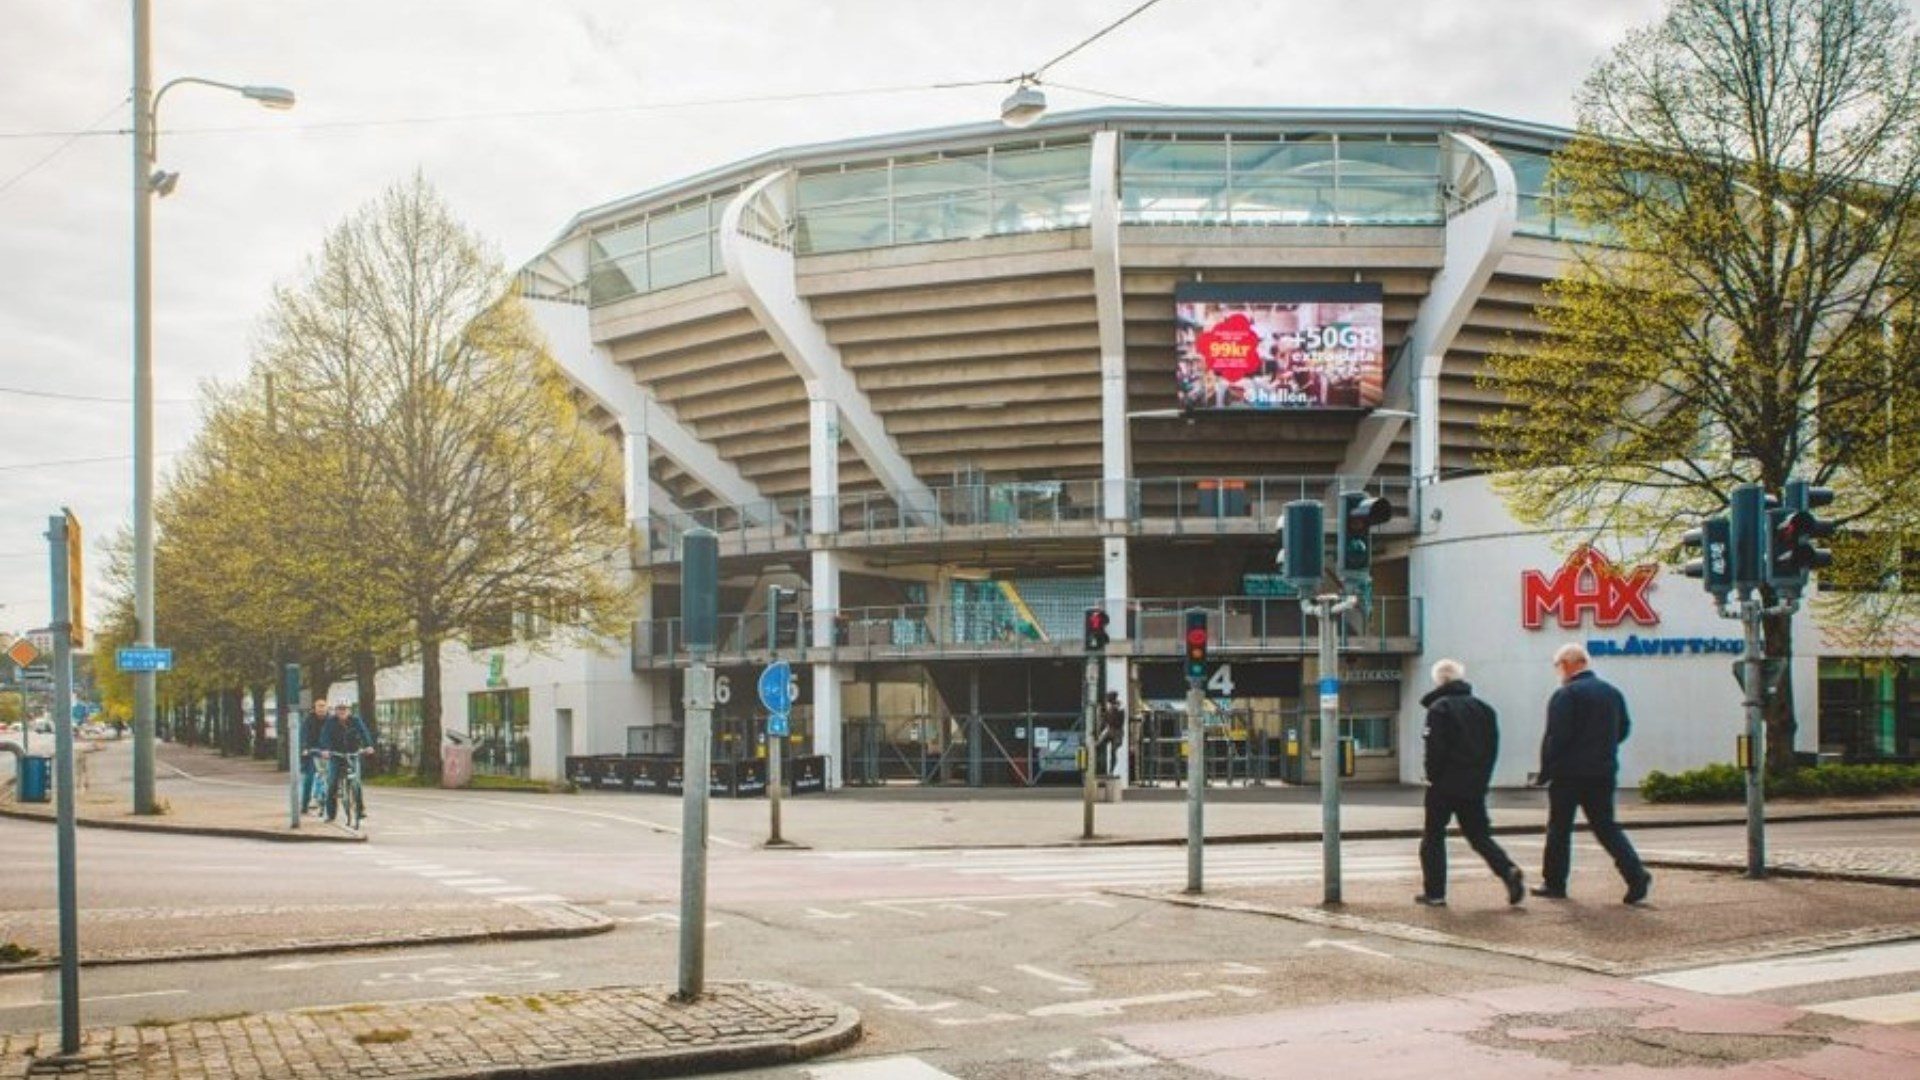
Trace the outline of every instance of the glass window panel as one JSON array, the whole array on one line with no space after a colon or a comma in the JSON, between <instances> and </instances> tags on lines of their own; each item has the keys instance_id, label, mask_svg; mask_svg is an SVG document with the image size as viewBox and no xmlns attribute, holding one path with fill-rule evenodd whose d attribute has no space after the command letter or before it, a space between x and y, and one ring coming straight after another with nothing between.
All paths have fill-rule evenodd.
<instances>
[{"instance_id":1,"label":"glass window panel","mask_svg":"<svg viewBox=\"0 0 1920 1080\"><path fill-rule=\"evenodd\" d=\"M1522 196L1547 194L1550 158L1543 155L1501 148L1500 153L1509 163L1515 175L1517 190Z\"/></svg>"},{"instance_id":2,"label":"glass window panel","mask_svg":"<svg viewBox=\"0 0 1920 1080\"><path fill-rule=\"evenodd\" d=\"M1123 160L1123 173L1190 173L1225 172L1228 160L1228 146L1224 140L1204 141L1145 141L1128 143Z\"/></svg>"},{"instance_id":3,"label":"glass window panel","mask_svg":"<svg viewBox=\"0 0 1920 1080\"><path fill-rule=\"evenodd\" d=\"M886 202L860 204L831 210L804 211L800 214L796 242L801 253L816 253L886 246L891 241L889 207Z\"/></svg>"},{"instance_id":4,"label":"glass window panel","mask_svg":"<svg viewBox=\"0 0 1920 1080\"><path fill-rule=\"evenodd\" d=\"M1553 217L1549 200L1543 196L1525 193L1526 189L1522 188L1518 200L1517 229L1522 232L1551 236L1554 232Z\"/></svg>"},{"instance_id":5,"label":"glass window panel","mask_svg":"<svg viewBox=\"0 0 1920 1080\"><path fill-rule=\"evenodd\" d=\"M650 245L656 247L692 236L707 230L707 207L704 204L662 215L655 216L650 219Z\"/></svg>"},{"instance_id":6,"label":"glass window panel","mask_svg":"<svg viewBox=\"0 0 1920 1080\"><path fill-rule=\"evenodd\" d=\"M1128 185L1122 200L1123 218L1136 223L1201 224L1226 222L1226 194L1223 175L1218 182L1176 184L1149 180L1144 182L1137 180Z\"/></svg>"},{"instance_id":7,"label":"glass window panel","mask_svg":"<svg viewBox=\"0 0 1920 1080\"><path fill-rule=\"evenodd\" d=\"M1008 152L996 152L993 161L993 173L996 182L1013 183L1036 180L1077 178L1084 182L1090 170L1090 148L1087 143L1032 151Z\"/></svg>"},{"instance_id":8,"label":"glass window panel","mask_svg":"<svg viewBox=\"0 0 1920 1080\"><path fill-rule=\"evenodd\" d=\"M914 243L984 236L989 232L989 201L985 191L978 191L900 200L896 203L894 215L895 243Z\"/></svg>"},{"instance_id":9,"label":"glass window panel","mask_svg":"<svg viewBox=\"0 0 1920 1080\"><path fill-rule=\"evenodd\" d=\"M1341 175L1375 176L1389 174L1402 174L1437 177L1441 171L1439 148L1435 145L1424 145L1375 141L1357 141L1343 140L1340 145Z\"/></svg>"},{"instance_id":10,"label":"glass window panel","mask_svg":"<svg viewBox=\"0 0 1920 1080\"><path fill-rule=\"evenodd\" d=\"M1342 217L1353 221L1391 224L1432 222L1443 219L1438 179L1352 181L1343 179L1338 204Z\"/></svg>"},{"instance_id":11,"label":"glass window panel","mask_svg":"<svg viewBox=\"0 0 1920 1080\"><path fill-rule=\"evenodd\" d=\"M947 158L909 165L896 166L894 172L894 194L897 199L919 194L984 188L988 182L988 171L986 154L960 158Z\"/></svg>"},{"instance_id":12,"label":"glass window panel","mask_svg":"<svg viewBox=\"0 0 1920 1080\"><path fill-rule=\"evenodd\" d=\"M992 216L992 231L1004 234L1084 226L1091 218L1091 198L1083 179L1075 179L996 188Z\"/></svg>"},{"instance_id":13,"label":"glass window panel","mask_svg":"<svg viewBox=\"0 0 1920 1080\"><path fill-rule=\"evenodd\" d=\"M689 239L652 249L649 260L649 278L653 289L662 289L709 276L713 273L709 259L710 239L701 233Z\"/></svg>"},{"instance_id":14,"label":"glass window panel","mask_svg":"<svg viewBox=\"0 0 1920 1080\"><path fill-rule=\"evenodd\" d=\"M647 291L646 255L642 254L597 265L591 270L589 280L589 302L593 304L605 303Z\"/></svg>"},{"instance_id":15,"label":"glass window panel","mask_svg":"<svg viewBox=\"0 0 1920 1080\"><path fill-rule=\"evenodd\" d=\"M1331 220L1336 213L1333 183L1273 183L1241 184L1237 178L1232 197L1232 216L1235 224L1250 225L1274 225L1305 224Z\"/></svg>"},{"instance_id":16,"label":"glass window panel","mask_svg":"<svg viewBox=\"0 0 1920 1080\"><path fill-rule=\"evenodd\" d=\"M708 217L710 227L718 229L728 206L736 192L713 198L708 205L709 210Z\"/></svg>"},{"instance_id":17,"label":"glass window panel","mask_svg":"<svg viewBox=\"0 0 1920 1080\"><path fill-rule=\"evenodd\" d=\"M596 260L617 258L634 253L644 248L646 241L645 221L624 228L593 233L590 239L590 258Z\"/></svg>"},{"instance_id":18,"label":"glass window panel","mask_svg":"<svg viewBox=\"0 0 1920 1080\"><path fill-rule=\"evenodd\" d=\"M841 172L804 175L799 179L797 192L798 204L802 208L834 204L863 199L885 198L888 194L888 171L885 166Z\"/></svg>"},{"instance_id":19,"label":"glass window panel","mask_svg":"<svg viewBox=\"0 0 1920 1080\"><path fill-rule=\"evenodd\" d=\"M1335 147L1331 141L1316 141L1279 144L1260 143L1236 144L1233 163L1237 187L1243 179L1287 176L1304 177L1324 175L1330 179L1335 167Z\"/></svg>"}]
</instances>

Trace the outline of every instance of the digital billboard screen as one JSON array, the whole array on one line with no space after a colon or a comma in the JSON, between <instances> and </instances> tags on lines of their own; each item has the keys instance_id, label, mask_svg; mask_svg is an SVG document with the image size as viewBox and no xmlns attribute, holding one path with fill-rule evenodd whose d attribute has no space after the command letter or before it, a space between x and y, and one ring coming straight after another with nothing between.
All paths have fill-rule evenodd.
<instances>
[{"instance_id":1,"label":"digital billboard screen","mask_svg":"<svg viewBox=\"0 0 1920 1080\"><path fill-rule=\"evenodd\" d=\"M1257 411L1375 408L1382 403L1384 377L1383 290L1378 283L1336 284L1220 284L1188 283L1175 288L1177 376L1180 406L1193 411Z\"/></svg>"}]
</instances>

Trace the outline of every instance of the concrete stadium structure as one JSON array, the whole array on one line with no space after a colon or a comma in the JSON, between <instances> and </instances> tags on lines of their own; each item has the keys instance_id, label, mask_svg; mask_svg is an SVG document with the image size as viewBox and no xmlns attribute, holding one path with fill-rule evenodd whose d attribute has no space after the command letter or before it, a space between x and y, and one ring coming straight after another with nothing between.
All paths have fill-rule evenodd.
<instances>
[{"instance_id":1,"label":"concrete stadium structure","mask_svg":"<svg viewBox=\"0 0 1920 1080\"><path fill-rule=\"evenodd\" d=\"M1344 623L1343 729L1357 741L1361 777L1416 779L1425 664L1459 655L1508 721L1499 783L1523 782L1552 680L1546 657L1561 640L1592 640L1591 620L1525 627L1523 570L1552 571L1566 545L1513 524L1474 471L1482 420L1501 398L1479 380L1486 355L1539 331L1534 309L1584 237L1553 215L1546 160L1566 131L1452 111L1106 109L1055 116L1024 130L981 124L776 151L581 213L521 275L521 289L597 421L626 441L627 497L645 598L630 645L630 682L599 673L576 703L569 679L529 669L522 767L553 776L565 755L678 749L678 537L696 523L719 532L723 579L717 757L763 754L754 678L776 649L802 672L793 735L848 783L893 779L1032 784L1071 774L1083 699L1082 612L1096 604L1114 614L1101 682L1123 693L1133 719L1121 768L1143 783L1178 775L1180 612L1208 610L1216 661L1212 767L1230 779L1311 776L1314 717L1314 630L1293 599L1273 594L1274 520L1285 502L1359 489L1386 495L1400 511L1384 529L1372 597ZM1195 284L1377 285L1384 298L1385 389L1380 409L1182 413L1174 392L1175 288ZM1734 634L1684 580L1658 597L1667 625L1688 628L1661 668L1603 663L1643 708L1626 775L1728 758L1739 708L1716 643ZM1704 679L1726 693L1725 724L1698 723ZM1817 659L1805 658L1797 688L1803 717L1814 715ZM492 662L490 685L513 685L523 665ZM785 616L769 626L768 600L781 593Z\"/></svg>"}]
</instances>

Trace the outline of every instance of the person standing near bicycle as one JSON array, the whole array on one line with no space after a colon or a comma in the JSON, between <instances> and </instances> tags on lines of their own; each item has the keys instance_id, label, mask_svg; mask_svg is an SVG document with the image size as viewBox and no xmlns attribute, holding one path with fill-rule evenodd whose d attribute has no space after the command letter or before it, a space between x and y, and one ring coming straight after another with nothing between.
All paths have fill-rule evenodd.
<instances>
[{"instance_id":1,"label":"person standing near bicycle","mask_svg":"<svg viewBox=\"0 0 1920 1080\"><path fill-rule=\"evenodd\" d=\"M350 707L343 702L334 705L332 714L320 728L317 749L330 753L328 783L325 800L325 821L335 821L338 806L338 793L349 768L348 756L370 752L374 744L371 732L360 718L351 714ZM365 819L364 794L356 789L353 811L357 818Z\"/></svg>"},{"instance_id":2,"label":"person standing near bicycle","mask_svg":"<svg viewBox=\"0 0 1920 1080\"><path fill-rule=\"evenodd\" d=\"M323 698L315 698L310 713L293 718L292 722L300 725L300 743L301 752L299 767L301 774L301 794L303 813L313 811L319 794L316 760L320 732L329 719L328 702Z\"/></svg>"}]
</instances>

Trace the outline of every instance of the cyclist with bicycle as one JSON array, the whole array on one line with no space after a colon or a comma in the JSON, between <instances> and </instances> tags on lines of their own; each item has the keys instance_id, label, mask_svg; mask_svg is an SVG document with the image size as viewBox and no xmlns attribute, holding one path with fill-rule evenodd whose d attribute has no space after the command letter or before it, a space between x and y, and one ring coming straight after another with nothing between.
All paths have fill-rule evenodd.
<instances>
[{"instance_id":1,"label":"cyclist with bicycle","mask_svg":"<svg viewBox=\"0 0 1920 1080\"><path fill-rule=\"evenodd\" d=\"M325 821L335 821L340 789L349 772L349 757L371 753L374 743L371 732L360 718L351 714L349 706L343 702L334 705L332 714L321 727L315 749L324 752L329 768L325 797ZM350 815L357 819L365 819L364 799L358 784L353 791L355 802Z\"/></svg>"}]
</instances>

